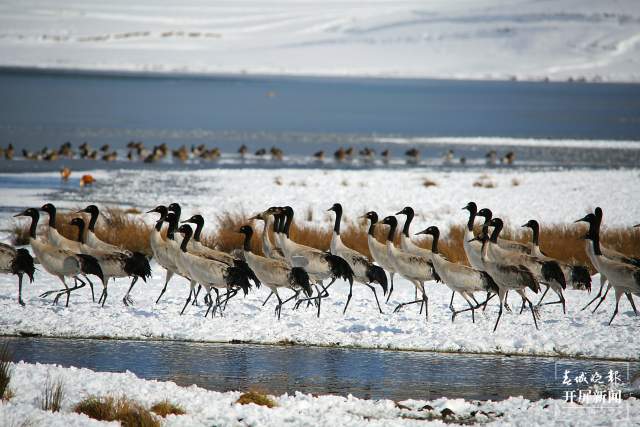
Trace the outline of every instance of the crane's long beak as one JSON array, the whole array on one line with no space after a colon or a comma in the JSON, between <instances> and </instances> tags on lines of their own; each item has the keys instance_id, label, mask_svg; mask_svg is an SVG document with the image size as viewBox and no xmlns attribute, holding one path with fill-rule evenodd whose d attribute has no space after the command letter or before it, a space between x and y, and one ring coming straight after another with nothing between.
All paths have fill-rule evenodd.
<instances>
[{"instance_id":1,"label":"crane's long beak","mask_svg":"<svg viewBox=\"0 0 640 427\"><path fill-rule=\"evenodd\" d=\"M584 217L575 221L574 222L574 223L585 222L590 222L587 220L587 216Z\"/></svg>"},{"instance_id":2,"label":"crane's long beak","mask_svg":"<svg viewBox=\"0 0 640 427\"><path fill-rule=\"evenodd\" d=\"M528 224L524 224L522 225L520 226L522 227L528 227Z\"/></svg>"},{"instance_id":3,"label":"crane's long beak","mask_svg":"<svg viewBox=\"0 0 640 427\"><path fill-rule=\"evenodd\" d=\"M415 235L419 235L428 234L426 229L424 230L423 230L419 232L415 233Z\"/></svg>"},{"instance_id":4,"label":"crane's long beak","mask_svg":"<svg viewBox=\"0 0 640 427\"><path fill-rule=\"evenodd\" d=\"M27 216L26 215L26 211L23 211L23 212L13 215L13 217Z\"/></svg>"}]
</instances>

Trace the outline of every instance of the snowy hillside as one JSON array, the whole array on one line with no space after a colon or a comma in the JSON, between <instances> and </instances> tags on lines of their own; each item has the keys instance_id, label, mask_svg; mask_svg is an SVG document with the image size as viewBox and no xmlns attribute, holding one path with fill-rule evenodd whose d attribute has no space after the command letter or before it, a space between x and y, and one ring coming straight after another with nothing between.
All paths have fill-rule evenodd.
<instances>
[{"instance_id":1,"label":"snowy hillside","mask_svg":"<svg viewBox=\"0 0 640 427\"><path fill-rule=\"evenodd\" d=\"M640 81L640 2L633 0L606 2L574 0L554 1L387 1L252 1L212 2L193 0L178 3L155 0L95 2L90 1L14 0L0 3L0 65L54 68L159 72L285 74L493 79L577 79L613 81Z\"/></svg>"}]
</instances>

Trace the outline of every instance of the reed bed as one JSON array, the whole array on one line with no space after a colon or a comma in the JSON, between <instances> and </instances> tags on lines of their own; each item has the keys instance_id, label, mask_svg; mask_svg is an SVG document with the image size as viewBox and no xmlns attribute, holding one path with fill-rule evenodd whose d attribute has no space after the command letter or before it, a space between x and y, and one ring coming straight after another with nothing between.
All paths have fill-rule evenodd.
<instances>
[{"instance_id":1,"label":"reed bed","mask_svg":"<svg viewBox=\"0 0 640 427\"><path fill-rule=\"evenodd\" d=\"M151 225L145 223L137 213L132 213L116 208L106 208L101 211L101 216L96 227L96 234L106 242L151 256L152 252L149 243ZM202 235L202 243L210 247L226 252L231 252L242 247L243 237L238 231L242 225L253 223L255 233L251 243L252 252L262 255L261 238L262 228L264 223L260 221L249 221L250 214L226 212L218 215L207 223ZM542 251L552 257L566 262L584 264L595 272L585 253L583 236L586 232L586 224L566 224L546 225L542 224L541 228L540 243ZM332 232L331 223L320 226L311 224L303 219L295 221L291 227L291 238L296 242L323 250L329 249ZM601 230L601 242L608 247L631 256L640 257L640 228L608 228ZM439 249L450 261L467 264L463 246L464 225L453 225L441 230ZM359 217L356 221L344 219L341 236L346 245L370 257L367 240L367 223ZM58 213L56 222L59 231L66 237L73 239L77 238L77 228L70 225L70 219L81 214L63 211ZM530 230L506 225L501 235L502 238L528 242L531 238ZM13 230L14 242L26 244L28 235L28 223L16 223ZM411 236L419 245L426 248L431 248L431 238L425 237L420 238ZM386 227L379 225L376 229L376 237L384 243ZM398 244L398 236L394 242ZM478 226L476 233L481 230Z\"/></svg>"}]
</instances>

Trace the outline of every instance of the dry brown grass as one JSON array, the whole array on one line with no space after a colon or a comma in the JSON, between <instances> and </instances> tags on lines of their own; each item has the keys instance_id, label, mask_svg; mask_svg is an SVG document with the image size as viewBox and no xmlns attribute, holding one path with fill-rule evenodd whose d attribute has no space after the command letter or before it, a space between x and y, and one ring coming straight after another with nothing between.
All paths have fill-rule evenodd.
<instances>
[{"instance_id":1,"label":"dry brown grass","mask_svg":"<svg viewBox=\"0 0 640 427\"><path fill-rule=\"evenodd\" d=\"M131 251L137 251L149 256L153 255L149 243L151 226L145 224L137 214L137 210L132 208L125 210L117 208L103 208L94 233L102 240L108 243L123 247ZM78 228L70 224L71 219L82 216L87 223L90 215L73 213L82 208L69 211L57 211L56 216L56 228L63 236L76 241L78 235ZM28 233L29 221L14 222L12 230L12 240L14 244L19 245L27 244L29 238ZM48 223L48 215L42 215L39 223Z\"/></svg>"},{"instance_id":2,"label":"dry brown grass","mask_svg":"<svg viewBox=\"0 0 640 427\"><path fill-rule=\"evenodd\" d=\"M265 406L271 408L277 406L276 402L271 398L265 394L257 391L249 391L243 394L237 399L236 403L243 405L250 404L252 403L261 406Z\"/></svg>"},{"instance_id":3,"label":"dry brown grass","mask_svg":"<svg viewBox=\"0 0 640 427\"><path fill-rule=\"evenodd\" d=\"M118 209L104 209L104 215L98 223L96 230L98 237L110 243L151 255L149 240L151 228L135 215L127 214ZM587 230L585 225L570 224L542 226L540 240L542 250L550 256L566 262L584 264L592 267L585 253L583 236ZM224 212L207 224L202 236L202 244L227 252L231 252L242 247L243 237L238 231L241 226L252 223L247 219L252 215ZM294 221L291 228L291 237L296 242L323 250L328 250L331 238L332 230L329 223L323 227L307 224L313 211L309 209L306 213L302 211L302 217ZM602 228L601 241L606 246L631 256L640 256L640 228ZM440 249L452 262L467 263L463 247L464 226L454 225L441 230ZM367 241L367 223L358 217L356 222L349 218L344 218L341 236L346 245L370 257ZM60 212L57 219L59 229L67 238L77 238L77 228L69 226L69 222L74 215L66 212ZM503 231L502 238L528 242L531 238L529 229L513 228L506 225ZM255 233L251 244L253 252L262 255L261 237L263 222L253 221ZM26 221L14 227L14 240L19 240L28 234ZM384 242L386 227L378 226L375 234L380 241ZM421 246L431 248L431 238L416 239Z\"/></svg>"},{"instance_id":4,"label":"dry brown grass","mask_svg":"<svg viewBox=\"0 0 640 427\"><path fill-rule=\"evenodd\" d=\"M65 396L63 380L59 379L54 381L48 374L39 400L39 405L42 410L54 412L60 411L62 402Z\"/></svg>"},{"instance_id":5,"label":"dry brown grass","mask_svg":"<svg viewBox=\"0 0 640 427\"><path fill-rule=\"evenodd\" d=\"M11 378L11 370L12 352L10 351L8 343L5 343L0 349L0 400L8 400L13 396L13 392L8 388Z\"/></svg>"},{"instance_id":6,"label":"dry brown grass","mask_svg":"<svg viewBox=\"0 0 640 427\"><path fill-rule=\"evenodd\" d=\"M74 408L74 412L84 414L91 418L102 421L119 421L123 427L160 427L160 422L157 417L138 403L124 396L116 398L110 396L102 397L91 396L76 404Z\"/></svg>"},{"instance_id":7,"label":"dry brown grass","mask_svg":"<svg viewBox=\"0 0 640 427\"><path fill-rule=\"evenodd\" d=\"M169 415L184 415L186 412L182 407L169 401L170 400L166 399L153 405L150 410L159 416L164 418Z\"/></svg>"}]
</instances>

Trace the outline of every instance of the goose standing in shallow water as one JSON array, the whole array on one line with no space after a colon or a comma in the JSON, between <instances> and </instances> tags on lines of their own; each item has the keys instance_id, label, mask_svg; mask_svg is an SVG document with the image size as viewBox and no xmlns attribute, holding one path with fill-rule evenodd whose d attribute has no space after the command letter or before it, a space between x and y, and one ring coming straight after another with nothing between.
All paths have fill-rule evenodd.
<instances>
[{"instance_id":1,"label":"goose standing in shallow water","mask_svg":"<svg viewBox=\"0 0 640 427\"><path fill-rule=\"evenodd\" d=\"M382 288L385 296L387 292L387 278L384 270L369 261L366 256L346 246L342 241L340 237L340 227L343 210L341 204L336 203L328 210L334 212L336 216L330 247L331 254L341 257L348 263L352 270L356 281L363 284L371 289L374 295L379 310L381 314L383 313L381 308L379 302L375 288L370 283L378 283ZM345 313L352 296L352 290L353 286L351 282L348 296L343 313Z\"/></svg>"},{"instance_id":2,"label":"goose standing in shallow water","mask_svg":"<svg viewBox=\"0 0 640 427\"><path fill-rule=\"evenodd\" d=\"M39 217L38 209L30 208L14 216L26 216L31 218L31 222L29 230L29 242L35 255L39 262L46 271L52 275L59 278L64 285L64 289L45 292L40 296L45 297L53 293L57 294L54 300L54 305L64 293L67 297L65 306L68 306L70 293L75 290L84 287L86 284L78 277L80 274L89 275L95 275L103 281L103 276L101 268L97 260L92 256L79 253L75 253L55 246L36 237L36 230ZM65 280L66 277L72 277L76 281L80 281L80 285L76 284L73 288L69 288Z\"/></svg>"},{"instance_id":3,"label":"goose standing in shallow water","mask_svg":"<svg viewBox=\"0 0 640 427\"><path fill-rule=\"evenodd\" d=\"M388 303L394 288L394 277L396 273L395 266L389 256L387 248L385 244L379 242L376 238L374 233L378 220L378 214L374 211L369 211L363 217L369 220L369 227L367 237L369 250L375 262L382 267L385 271L389 273L390 281L391 282L387 298Z\"/></svg>"},{"instance_id":4,"label":"goose standing in shallow water","mask_svg":"<svg viewBox=\"0 0 640 427\"><path fill-rule=\"evenodd\" d=\"M452 323L457 315L464 311L471 310L472 314L472 320L475 324L475 309L483 305L476 301L474 295L475 292L483 291L487 293L487 298L484 304L485 306L492 294L498 294L499 290L498 286L488 273L463 265L454 263L449 261L439 253L438 244L440 233L438 227L432 226L416 234L430 235L433 237L432 246L432 250L433 255L430 261L432 266L443 283L453 291L459 293L467 302L470 308L459 311L456 311L451 305L452 315Z\"/></svg>"},{"instance_id":5,"label":"goose standing in shallow water","mask_svg":"<svg viewBox=\"0 0 640 427\"><path fill-rule=\"evenodd\" d=\"M31 283L33 283L35 270L33 258L27 249L21 248L17 249L9 245L0 243L0 273L18 275L18 303L22 306L26 306L22 299L22 287L23 275L26 274L29 278Z\"/></svg>"},{"instance_id":6,"label":"goose standing in shallow water","mask_svg":"<svg viewBox=\"0 0 640 427\"><path fill-rule=\"evenodd\" d=\"M244 235L243 250L245 259L260 281L271 290L278 300L275 312L279 321L282 306L287 302L295 298L299 295L301 289L310 297L312 294L312 289L309 281L309 277L304 269L297 267L290 267L286 262L279 260L266 258L252 253L250 244L253 233L252 227L245 225L240 228L238 232ZM294 291L294 295L283 302L278 293L278 288L288 288Z\"/></svg>"},{"instance_id":7,"label":"goose standing in shallow water","mask_svg":"<svg viewBox=\"0 0 640 427\"><path fill-rule=\"evenodd\" d=\"M136 282L140 277L145 283L147 278L151 277L151 269L147 259L144 255L138 252L134 252L129 255L120 251L116 252L93 248L87 245L83 241L83 237L85 226L85 221L81 218L75 218L69 223L78 228L78 241L81 245L80 252L84 254L90 255L97 259L103 273L103 291L98 302L103 308L108 295L108 282L110 278L114 278L132 277L132 281L122 301L127 306L133 304L130 294Z\"/></svg>"}]
</instances>

